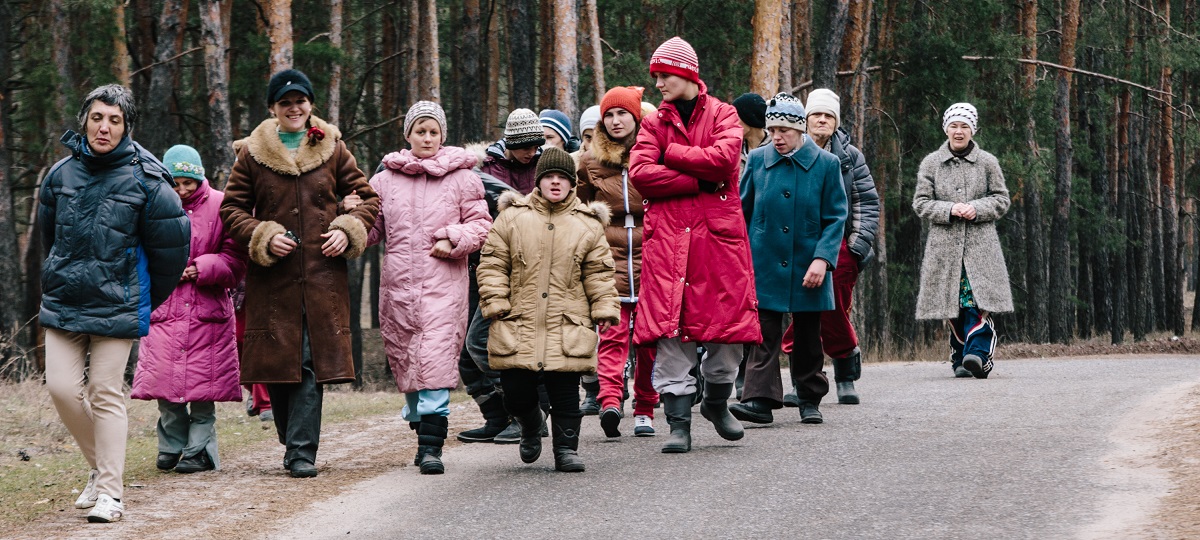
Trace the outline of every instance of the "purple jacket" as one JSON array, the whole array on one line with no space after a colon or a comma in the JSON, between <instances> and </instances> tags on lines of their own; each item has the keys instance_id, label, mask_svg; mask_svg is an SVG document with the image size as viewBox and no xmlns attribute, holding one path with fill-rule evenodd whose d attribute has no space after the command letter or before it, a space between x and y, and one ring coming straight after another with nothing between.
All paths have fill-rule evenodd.
<instances>
[{"instance_id":1,"label":"purple jacket","mask_svg":"<svg viewBox=\"0 0 1200 540\"><path fill-rule=\"evenodd\" d=\"M385 242L381 276L379 314L386 354L400 392L453 388L458 384L458 364L467 326L468 292L468 255L480 249L488 234L491 224L482 181L471 169L477 162L476 155L457 147L443 147L432 157L420 160L408 150L391 153L383 158L384 169L369 181L381 200L381 210L368 237L368 245ZM449 258L436 258L429 253L439 239L449 239L453 247Z\"/></svg>"},{"instance_id":2,"label":"purple jacket","mask_svg":"<svg viewBox=\"0 0 1200 540\"><path fill-rule=\"evenodd\" d=\"M541 154L540 150L528 164L523 164L515 160L511 160L506 157L506 147L503 139L487 147L486 156L480 168L481 172L489 174L502 181L523 194L529 194L536 186L536 167Z\"/></svg>"},{"instance_id":3,"label":"purple jacket","mask_svg":"<svg viewBox=\"0 0 1200 540\"><path fill-rule=\"evenodd\" d=\"M242 395L239 385L239 365L236 345L234 307L227 290L234 287L244 278L247 264L245 252L227 235L219 213L224 194L214 189L206 181L182 204L191 222L191 248L188 265L197 267L200 276L194 281L181 281L167 300L152 313L149 335L141 340L137 367L131 393L133 399L163 399L177 403L204 401L241 401Z\"/></svg>"}]
</instances>

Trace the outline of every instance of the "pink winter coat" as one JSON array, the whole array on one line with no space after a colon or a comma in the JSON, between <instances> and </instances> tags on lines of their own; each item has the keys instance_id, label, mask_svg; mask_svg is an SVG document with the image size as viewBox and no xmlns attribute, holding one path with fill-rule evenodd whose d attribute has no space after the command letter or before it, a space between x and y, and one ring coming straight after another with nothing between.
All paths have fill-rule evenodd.
<instances>
[{"instance_id":1,"label":"pink winter coat","mask_svg":"<svg viewBox=\"0 0 1200 540\"><path fill-rule=\"evenodd\" d=\"M472 170L478 160L477 155L457 147L442 147L434 157L420 160L408 150L391 153L383 158L385 170L375 175L369 182L381 199L381 212L369 234L368 245L385 242L380 291L379 316L387 357L400 392L407 393L421 390L454 388L458 382L457 366L467 326L468 292L468 255L478 250L486 239L491 223L481 180ZM453 246L450 258L443 259L429 255L434 243L441 239L449 239Z\"/></svg>"},{"instance_id":2,"label":"pink winter coat","mask_svg":"<svg viewBox=\"0 0 1200 540\"><path fill-rule=\"evenodd\" d=\"M139 356L131 393L132 399L162 399L177 403L204 401L241 401L242 393L239 384L239 358L236 344L234 309L228 289L233 288L244 278L247 266L245 251L225 231L219 212L224 194L214 189L205 181L182 204L191 222L191 240L188 266L196 266L200 276L194 281L181 281L167 300L152 312L149 334L140 341Z\"/></svg>"},{"instance_id":3,"label":"pink winter coat","mask_svg":"<svg viewBox=\"0 0 1200 540\"><path fill-rule=\"evenodd\" d=\"M721 343L761 343L761 337L749 244L739 196L738 175L742 134L735 108L709 95L702 82L697 103L686 129L673 103L662 102L656 113L643 118L636 144L630 152L629 180L645 198L641 283L633 338L637 344L650 344L660 339L677 337L685 341ZM700 192L699 180L725 185L715 193Z\"/></svg>"}]
</instances>

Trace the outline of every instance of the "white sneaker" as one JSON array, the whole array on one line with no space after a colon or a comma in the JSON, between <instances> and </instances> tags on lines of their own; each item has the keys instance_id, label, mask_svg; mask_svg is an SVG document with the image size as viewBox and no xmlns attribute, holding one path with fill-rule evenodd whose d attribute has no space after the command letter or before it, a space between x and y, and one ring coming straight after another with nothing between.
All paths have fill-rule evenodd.
<instances>
[{"instance_id":1,"label":"white sneaker","mask_svg":"<svg viewBox=\"0 0 1200 540\"><path fill-rule=\"evenodd\" d=\"M90 508L96 505L98 494L96 488L96 481L98 474L98 469L90 469L89 478L85 487L75 502L75 507L79 509L85 509Z\"/></svg>"},{"instance_id":2,"label":"white sneaker","mask_svg":"<svg viewBox=\"0 0 1200 540\"><path fill-rule=\"evenodd\" d=\"M88 521L94 523L110 523L118 521L122 519L124 511L124 504L115 500L106 494L100 494L94 506L87 516Z\"/></svg>"},{"instance_id":3,"label":"white sneaker","mask_svg":"<svg viewBox=\"0 0 1200 540\"><path fill-rule=\"evenodd\" d=\"M647 415L635 415L634 421L635 419L634 435L642 437L655 436L655 431L652 422L652 417Z\"/></svg>"}]
</instances>

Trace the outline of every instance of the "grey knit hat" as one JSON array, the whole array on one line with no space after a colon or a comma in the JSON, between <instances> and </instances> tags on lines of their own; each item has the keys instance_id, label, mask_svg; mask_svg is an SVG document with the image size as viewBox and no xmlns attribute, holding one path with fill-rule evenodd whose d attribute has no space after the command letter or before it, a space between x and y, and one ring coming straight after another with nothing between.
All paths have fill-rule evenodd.
<instances>
[{"instance_id":1,"label":"grey knit hat","mask_svg":"<svg viewBox=\"0 0 1200 540\"><path fill-rule=\"evenodd\" d=\"M806 131L806 118L805 109L799 99L789 93L779 93L767 102L767 110L765 114L765 124L766 128L775 127L784 127L798 130L802 132Z\"/></svg>"},{"instance_id":2,"label":"grey knit hat","mask_svg":"<svg viewBox=\"0 0 1200 540\"><path fill-rule=\"evenodd\" d=\"M507 118L504 134L506 149L520 149L543 145L545 142L543 130L539 116L530 109L519 108L512 111Z\"/></svg>"},{"instance_id":3,"label":"grey knit hat","mask_svg":"<svg viewBox=\"0 0 1200 540\"><path fill-rule=\"evenodd\" d=\"M444 143L447 135L447 123L444 111L440 105L431 101L418 101L410 107L405 117L403 129L405 138L409 136L413 126L417 121L423 118L432 118L436 120L439 126L441 133L441 142Z\"/></svg>"}]
</instances>

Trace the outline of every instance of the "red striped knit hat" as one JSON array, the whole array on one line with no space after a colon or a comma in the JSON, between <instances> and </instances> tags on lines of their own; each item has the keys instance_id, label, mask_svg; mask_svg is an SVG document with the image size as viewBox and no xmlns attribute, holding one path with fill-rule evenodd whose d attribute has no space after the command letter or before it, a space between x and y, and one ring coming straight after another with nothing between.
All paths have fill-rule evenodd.
<instances>
[{"instance_id":1,"label":"red striped knit hat","mask_svg":"<svg viewBox=\"0 0 1200 540\"><path fill-rule=\"evenodd\" d=\"M671 38L658 47L650 59L649 70L651 74L658 73L673 74L693 82L700 84L698 58L692 46L681 38L677 36Z\"/></svg>"}]
</instances>

